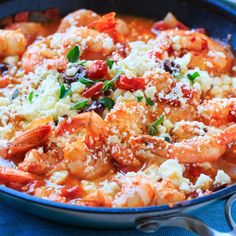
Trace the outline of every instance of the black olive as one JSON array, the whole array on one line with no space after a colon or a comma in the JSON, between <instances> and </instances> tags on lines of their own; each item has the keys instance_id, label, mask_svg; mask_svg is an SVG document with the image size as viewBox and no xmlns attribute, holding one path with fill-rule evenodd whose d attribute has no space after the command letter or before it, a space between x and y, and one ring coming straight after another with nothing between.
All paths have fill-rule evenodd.
<instances>
[{"instance_id":1,"label":"black olive","mask_svg":"<svg viewBox=\"0 0 236 236\"><path fill-rule=\"evenodd\" d=\"M0 72L3 73L7 71L8 71L9 67L9 65L8 64L4 64L0 63Z\"/></svg>"},{"instance_id":2,"label":"black olive","mask_svg":"<svg viewBox=\"0 0 236 236\"><path fill-rule=\"evenodd\" d=\"M76 71L75 75L73 76L67 76L65 72L64 77L64 82L67 83L71 83L75 82L81 77L85 77L86 75L86 69L83 67L79 65L74 65L74 68L75 66L77 70Z\"/></svg>"},{"instance_id":3,"label":"black olive","mask_svg":"<svg viewBox=\"0 0 236 236\"><path fill-rule=\"evenodd\" d=\"M174 61L166 60L165 59L163 66L165 71L166 71L172 74L179 74L181 71L180 65L176 64Z\"/></svg>"},{"instance_id":4,"label":"black olive","mask_svg":"<svg viewBox=\"0 0 236 236\"><path fill-rule=\"evenodd\" d=\"M165 136L164 139L166 142L170 143L170 138L167 136Z\"/></svg>"},{"instance_id":5,"label":"black olive","mask_svg":"<svg viewBox=\"0 0 236 236\"><path fill-rule=\"evenodd\" d=\"M84 111L85 112L89 111L93 111L97 113L97 114L101 116L103 112L105 109L105 108L102 104L97 101L93 101Z\"/></svg>"}]
</instances>

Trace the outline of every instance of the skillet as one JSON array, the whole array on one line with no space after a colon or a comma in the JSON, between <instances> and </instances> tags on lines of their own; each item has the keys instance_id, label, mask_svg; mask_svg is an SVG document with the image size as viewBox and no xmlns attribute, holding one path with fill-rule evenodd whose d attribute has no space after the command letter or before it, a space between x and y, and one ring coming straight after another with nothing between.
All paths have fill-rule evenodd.
<instances>
[{"instance_id":1,"label":"skillet","mask_svg":"<svg viewBox=\"0 0 236 236\"><path fill-rule=\"evenodd\" d=\"M77 206L54 202L30 196L0 185L0 199L11 205L31 214L61 223L76 226L91 228L124 229L125 228L136 228L145 232L154 232L163 226L173 226L182 227L202 235L236 235L236 225L232 219L231 212L231 207L236 198L236 185L232 185L209 195L195 199L178 203L172 207L166 205L135 208L101 208ZM187 25L194 28L201 27L205 27L211 36L226 42L228 38L228 34L232 34L230 44L236 51L236 4L234 0L223 0L219 1L211 0L200 0L196 1L192 0L131 0L127 1L123 0L70 0L69 5L67 0L25 0L23 1L11 0L0 2L0 18L24 11L33 11L37 10L42 11L51 8L58 8L63 16L77 9L82 8L91 9L99 13L105 13L111 11L115 11L121 14L137 15L159 20L163 18L169 10L179 19ZM191 212L202 207L210 206L214 201L228 198L225 205L225 209L226 217L233 231L228 233L217 232L199 220L188 215Z\"/></svg>"}]
</instances>

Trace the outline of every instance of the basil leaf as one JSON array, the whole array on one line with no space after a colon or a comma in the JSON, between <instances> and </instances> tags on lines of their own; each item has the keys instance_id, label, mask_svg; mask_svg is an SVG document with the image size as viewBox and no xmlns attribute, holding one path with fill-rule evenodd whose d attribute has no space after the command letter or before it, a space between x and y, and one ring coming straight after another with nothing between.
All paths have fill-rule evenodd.
<instances>
[{"instance_id":1,"label":"basil leaf","mask_svg":"<svg viewBox=\"0 0 236 236\"><path fill-rule=\"evenodd\" d=\"M79 77L79 82L83 84L88 87L96 83L95 82L95 81L88 79L84 77Z\"/></svg>"},{"instance_id":2,"label":"basil leaf","mask_svg":"<svg viewBox=\"0 0 236 236\"><path fill-rule=\"evenodd\" d=\"M114 61L108 58L106 59L107 67L108 65L109 69L112 69L112 67L114 63Z\"/></svg>"},{"instance_id":3,"label":"basil leaf","mask_svg":"<svg viewBox=\"0 0 236 236\"><path fill-rule=\"evenodd\" d=\"M99 102L100 103L104 106L110 110L112 109L115 103L112 99L107 97L104 97L100 99Z\"/></svg>"},{"instance_id":4,"label":"basil leaf","mask_svg":"<svg viewBox=\"0 0 236 236\"><path fill-rule=\"evenodd\" d=\"M80 50L78 46L77 45L75 46L68 52L67 57L68 61L72 63L73 63L77 62L80 56Z\"/></svg>"},{"instance_id":5,"label":"basil leaf","mask_svg":"<svg viewBox=\"0 0 236 236\"><path fill-rule=\"evenodd\" d=\"M146 97L146 104L150 106L154 106L154 102L152 101L150 97Z\"/></svg>"},{"instance_id":6,"label":"basil leaf","mask_svg":"<svg viewBox=\"0 0 236 236\"><path fill-rule=\"evenodd\" d=\"M71 107L70 109L73 110L77 110L85 108L88 106L88 100L81 100L77 102L72 106Z\"/></svg>"},{"instance_id":7,"label":"basil leaf","mask_svg":"<svg viewBox=\"0 0 236 236\"><path fill-rule=\"evenodd\" d=\"M164 114L162 114L158 119L149 125L149 134L153 136L154 135L158 132L157 128L161 123L162 125L162 123L164 120Z\"/></svg>"},{"instance_id":8,"label":"basil leaf","mask_svg":"<svg viewBox=\"0 0 236 236\"><path fill-rule=\"evenodd\" d=\"M12 95L11 99L14 100L19 94L19 90L17 89L15 89Z\"/></svg>"},{"instance_id":9,"label":"basil leaf","mask_svg":"<svg viewBox=\"0 0 236 236\"><path fill-rule=\"evenodd\" d=\"M194 74L187 74L188 79L192 82L194 82L195 79L201 75L197 72L192 73Z\"/></svg>"},{"instance_id":10,"label":"basil leaf","mask_svg":"<svg viewBox=\"0 0 236 236\"><path fill-rule=\"evenodd\" d=\"M121 72L122 71L118 70L112 79L113 80L111 80L104 82L103 89L104 93L105 92L111 89L112 85L115 83L119 76L120 76Z\"/></svg>"},{"instance_id":11,"label":"basil leaf","mask_svg":"<svg viewBox=\"0 0 236 236\"><path fill-rule=\"evenodd\" d=\"M34 96L34 93L32 92L30 92L29 96L28 94L28 99L31 104Z\"/></svg>"},{"instance_id":12,"label":"basil leaf","mask_svg":"<svg viewBox=\"0 0 236 236\"><path fill-rule=\"evenodd\" d=\"M65 88L64 84L61 84L59 95L59 99L61 99L67 96L68 94L69 96L72 92L70 88L68 89Z\"/></svg>"},{"instance_id":13,"label":"basil leaf","mask_svg":"<svg viewBox=\"0 0 236 236\"><path fill-rule=\"evenodd\" d=\"M141 102L143 100L143 96L136 96L136 98L137 102Z\"/></svg>"}]
</instances>

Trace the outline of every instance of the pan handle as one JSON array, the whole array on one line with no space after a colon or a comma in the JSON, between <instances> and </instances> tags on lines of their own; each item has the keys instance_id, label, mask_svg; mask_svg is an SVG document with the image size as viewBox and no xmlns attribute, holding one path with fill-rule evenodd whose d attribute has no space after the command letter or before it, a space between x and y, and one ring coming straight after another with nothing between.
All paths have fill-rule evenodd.
<instances>
[{"instance_id":1,"label":"pan handle","mask_svg":"<svg viewBox=\"0 0 236 236\"><path fill-rule=\"evenodd\" d=\"M234 194L226 201L225 206L225 214L227 221L230 226L231 230L230 232L220 232L215 230L200 220L194 217L185 215L179 215L159 216L146 218L137 220L136 223L136 228L141 231L143 232L150 233L158 231L161 227L178 227L183 228L190 231L198 234L202 236L231 236L236 235L236 224L232 216L232 206L233 204L236 200L236 194Z\"/></svg>"}]
</instances>

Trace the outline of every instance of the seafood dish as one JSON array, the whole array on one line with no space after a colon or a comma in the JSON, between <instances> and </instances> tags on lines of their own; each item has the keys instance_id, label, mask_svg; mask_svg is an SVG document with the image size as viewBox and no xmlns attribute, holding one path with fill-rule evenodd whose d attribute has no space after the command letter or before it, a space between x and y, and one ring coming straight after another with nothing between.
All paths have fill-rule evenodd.
<instances>
[{"instance_id":1,"label":"seafood dish","mask_svg":"<svg viewBox=\"0 0 236 236\"><path fill-rule=\"evenodd\" d=\"M34 22L31 12L23 12L1 21L0 40L0 183L5 186L33 196L58 202L82 206L123 208L128 207L142 207L167 204L171 206L179 202L204 196L235 183L236 177L236 61L233 52L229 46L209 36L205 28L190 28L176 18L172 13L168 13L164 19L156 22L150 19L116 14L112 12L102 15L86 9L80 9L62 18L56 9L49 9L42 14L48 21Z\"/></svg>"}]
</instances>

